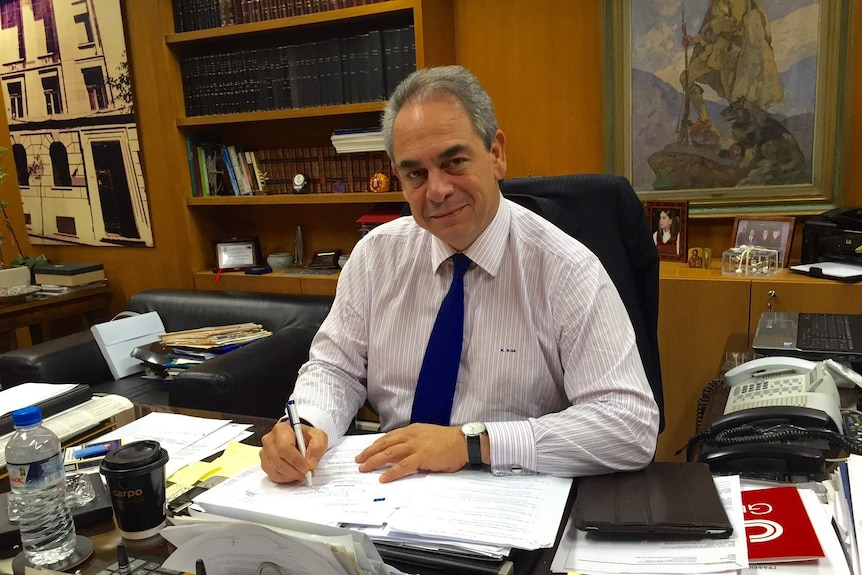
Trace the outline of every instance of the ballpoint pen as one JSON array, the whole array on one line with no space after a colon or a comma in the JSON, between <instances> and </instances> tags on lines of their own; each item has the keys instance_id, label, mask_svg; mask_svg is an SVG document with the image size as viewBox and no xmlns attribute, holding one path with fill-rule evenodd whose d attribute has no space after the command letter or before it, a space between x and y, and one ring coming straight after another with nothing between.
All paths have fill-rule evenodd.
<instances>
[{"instance_id":1,"label":"ballpoint pen","mask_svg":"<svg viewBox=\"0 0 862 575\"><path fill-rule=\"evenodd\" d=\"M97 457L105 455L113 449L120 445L120 441L115 441L113 442L108 442L91 445L74 451L73 456L77 459L83 459L91 457Z\"/></svg>"},{"instance_id":2,"label":"ballpoint pen","mask_svg":"<svg viewBox=\"0 0 862 575\"><path fill-rule=\"evenodd\" d=\"M117 553L118 575L130 575L130 569L128 557L123 543L122 542L117 545Z\"/></svg>"},{"instance_id":3,"label":"ballpoint pen","mask_svg":"<svg viewBox=\"0 0 862 575\"><path fill-rule=\"evenodd\" d=\"M302 431L300 419L296 408L295 401L291 399L286 403L285 410L295 434L298 448L304 458L306 454L306 447L304 437ZM312 485L312 475L310 470L305 474L307 484L310 488Z\"/></svg>"}]
</instances>

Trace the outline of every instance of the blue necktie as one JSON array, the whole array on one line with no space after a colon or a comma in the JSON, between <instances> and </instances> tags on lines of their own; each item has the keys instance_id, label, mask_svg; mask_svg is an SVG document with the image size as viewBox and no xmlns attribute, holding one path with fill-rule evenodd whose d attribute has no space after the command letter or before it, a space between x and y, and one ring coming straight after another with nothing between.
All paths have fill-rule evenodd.
<instances>
[{"instance_id":1,"label":"blue necktie","mask_svg":"<svg viewBox=\"0 0 862 575\"><path fill-rule=\"evenodd\" d=\"M457 253L452 256L454 266L452 283L448 292L442 302L430 336L426 352L419 375L411 416L411 423L419 422L449 426L463 342L464 306L464 292L463 277L471 262L465 254Z\"/></svg>"}]
</instances>

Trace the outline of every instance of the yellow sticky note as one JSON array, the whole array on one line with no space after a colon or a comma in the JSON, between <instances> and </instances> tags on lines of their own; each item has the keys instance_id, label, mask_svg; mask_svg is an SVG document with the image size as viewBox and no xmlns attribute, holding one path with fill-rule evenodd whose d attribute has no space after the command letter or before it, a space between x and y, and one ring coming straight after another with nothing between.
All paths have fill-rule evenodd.
<instances>
[{"instance_id":1,"label":"yellow sticky note","mask_svg":"<svg viewBox=\"0 0 862 575\"><path fill-rule=\"evenodd\" d=\"M222 477L230 477L243 470L260 463L259 453L261 448L237 442L230 442L221 456L214 461L220 468L213 474Z\"/></svg>"},{"instance_id":2,"label":"yellow sticky note","mask_svg":"<svg viewBox=\"0 0 862 575\"><path fill-rule=\"evenodd\" d=\"M201 461L186 466L177 471L168 478L170 482L188 485L192 485L213 475L220 469L216 462L209 462Z\"/></svg>"}]
</instances>

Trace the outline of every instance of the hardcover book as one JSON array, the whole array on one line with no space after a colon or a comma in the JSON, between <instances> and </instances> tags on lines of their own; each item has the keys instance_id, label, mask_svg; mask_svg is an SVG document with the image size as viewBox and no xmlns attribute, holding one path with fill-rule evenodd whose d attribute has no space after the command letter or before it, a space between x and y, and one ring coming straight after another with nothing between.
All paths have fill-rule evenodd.
<instances>
[{"instance_id":1,"label":"hardcover book","mask_svg":"<svg viewBox=\"0 0 862 575\"><path fill-rule=\"evenodd\" d=\"M36 284L71 287L84 285L106 279L102 263L79 263L71 262L69 263L53 264L34 268L34 277Z\"/></svg>"},{"instance_id":2,"label":"hardcover book","mask_svg":"<svg viewBox=\"0 0 862 575\"><path fill-rule=\"evenodd\" d=\"M789 486L756 490L742 491L742 499L750 563L767 563L812 560L825 557L820 543L801 498L796 487Z\"/></svg>"}]
</instances>

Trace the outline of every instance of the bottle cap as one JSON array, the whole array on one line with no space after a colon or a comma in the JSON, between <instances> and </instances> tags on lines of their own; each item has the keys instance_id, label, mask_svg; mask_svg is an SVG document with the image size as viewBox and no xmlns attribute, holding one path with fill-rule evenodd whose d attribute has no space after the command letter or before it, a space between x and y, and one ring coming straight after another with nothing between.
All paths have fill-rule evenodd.
<instances>
[{"instance_id":1,"label":"bottle cap","mask_svg":"<svg viewBox=\"0 0 862 575\"><path fill-rule=\"evenodd\" d=\"M29 406L14 411L12 412L13 425L17 427L25 427L39 424L42 420L42 416L41 409L37 406Z\"/></svg>"}]
</instances>

